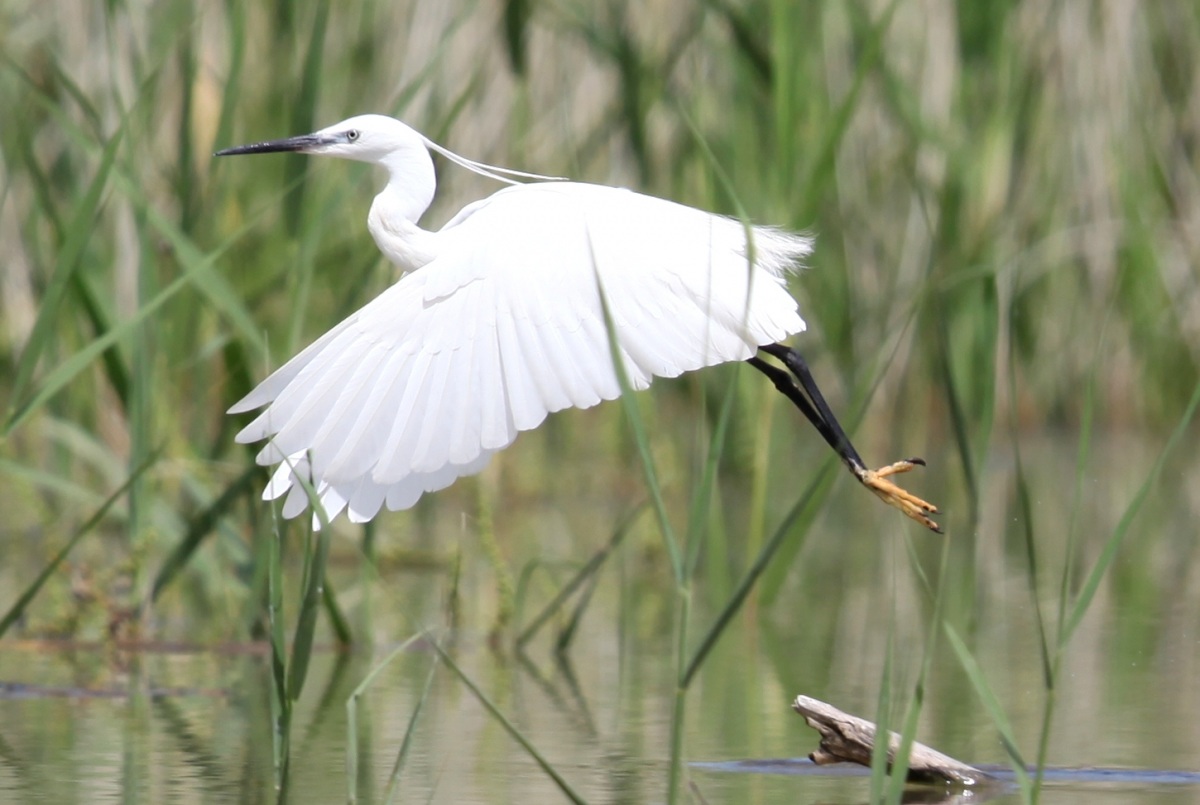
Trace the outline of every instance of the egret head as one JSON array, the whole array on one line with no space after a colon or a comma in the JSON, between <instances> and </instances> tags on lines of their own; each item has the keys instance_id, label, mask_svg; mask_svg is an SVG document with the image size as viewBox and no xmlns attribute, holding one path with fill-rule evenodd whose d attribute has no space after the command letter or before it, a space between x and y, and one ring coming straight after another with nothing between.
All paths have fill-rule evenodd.
<instances>
[{"instance_id":1,"label":"egret head","mask_svg":"<svg viewBox=\"0 0 1200 805\"><path fill-rule=\"evenodd\" d=\"M518 178L551 181L558 178L522 172L481 163L461 156L429 140L402 122L384 115L368 114L353 117L310 134L228 148L216 152L215 156L285 152L334 156L379 165L387 171L390 181L377 198L393 213L415 223L432 201L436 186L436 177L430 151L438 153L456 164L483 176L510 184L517 183Z\"/></svg>"},{"instance_id":2,"label":"egret head","mask_svg":"<svg viewBox=\"0 0 1200 805\"><path fill-rule=\"evenodd\" d=\"M408 151L427 152L424 138L404 123L384 115L369 114L353 117L313 133L225 149L217 152L216 156L262 153L287 152L334 156L370 163L382 163L390 156Z\"/></svg>"}]
</instances>

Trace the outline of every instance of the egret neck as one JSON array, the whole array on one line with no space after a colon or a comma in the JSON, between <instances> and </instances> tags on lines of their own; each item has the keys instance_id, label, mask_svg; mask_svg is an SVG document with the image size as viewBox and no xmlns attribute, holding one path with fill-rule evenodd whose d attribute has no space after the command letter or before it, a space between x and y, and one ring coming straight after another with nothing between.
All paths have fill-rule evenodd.
<instances>
[{"instance_id":1,"label":"egret neck","mask_svg":"<svg viewBox=\"0 0 1200 805\"><path fill-rule=\"evenodd\" d=\"M432 202L436 181L432 159L423 144L390 152L376 163L388 171L388 183L375 197L368 216L368 228L378 247L385 256L404 272L422 267L434 258L436 234L421 228L417 222Z\"/></svg>"}]
</instances>

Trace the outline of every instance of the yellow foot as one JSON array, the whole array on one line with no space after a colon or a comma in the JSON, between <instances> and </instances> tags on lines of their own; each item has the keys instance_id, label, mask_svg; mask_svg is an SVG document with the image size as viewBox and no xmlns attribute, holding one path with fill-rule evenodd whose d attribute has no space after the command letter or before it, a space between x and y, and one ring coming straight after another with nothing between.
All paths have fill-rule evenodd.
<instances>
[{"instance_id":1,"label":"yellow foot","mask_svg":"<svg viewBox=\"0 0 1200 805\"><path fill-rule=\"evenodd\" d=\"M882 500L928 528L938 533L942 533L942 528L929 517L938 513L937 507L901 488L887 478L892 475L910 471L917 466L924 466L925 462L920 457L899 461L877 470L863 470L858 479Z\"/></svg>"}]
</instances>

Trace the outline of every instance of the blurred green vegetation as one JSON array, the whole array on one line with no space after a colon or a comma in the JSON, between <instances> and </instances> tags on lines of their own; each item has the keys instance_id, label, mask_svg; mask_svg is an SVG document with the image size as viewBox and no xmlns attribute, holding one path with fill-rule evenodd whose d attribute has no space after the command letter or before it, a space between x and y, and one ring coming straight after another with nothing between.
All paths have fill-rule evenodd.
<instances>
[{"instance_id":1,"label":"blurred green vegetation","mask_svg":"<svg viewBox=\"0 0 1200 805\"><path fill-rule=\"evenodd\" d=\"M1080 440L1079 486L1093 432L1135 432L1159 446L1184 415L1200 376L1200 9L1194 4L792 2L773 0L590 4L567 1L361 3L350 10L282 3L259 7L174 0L152 4L0 3L0 254L0 398L3 408L0 550L31 559L5 564L4 589L21 590L82 524L94 529L49 581L25 631L88 636L148 623L154 634L264 634L270 518L250 450L233 444L237 423L222 412L283 360L394 280L364 229L375 177L361 166L285 157L214 163L216 147L309 131L362 111L394 114L455 151L494 164L618 185L817 235L817 253L793 285L811 329L797 341L871 462L915 454L939 457L911 486L949 509L948 528L968 538L955 550L973 554L993 460L1018 439L1049 432ZM612 516L595 527L605 535L646 495L629 423L619 404L561 415L522 439L485 474L381 521L386 543L367 530L360 549L375 562L433 563L459 581L446 535L494 527L518 541L504 549L513 565L588 555L539 514L563 519L590 486L568 480L567 466L614 496L586 507ZM664 384L638 399L671 514L686 513L730 382L737 386L718 488L710 504L703 583L720 602L737 582L724 556L742 568L818 473L825 448L759 378L725 368ZM433 226L495 188L478 177L439 162L440 193L427 219ZM805 510L763 584L764 605L797 579L789 563L818 512ZM632 534L638 574L666 577L669 563L648 516ZM894 511L867 507L850 515L859 533L896 530ZM957 618L972 618L971 575L948 591ZM1145 595L1144 575L1126 569L1126 596ZM88 520L126 482L127 492L97 521ZM1122 507L1144 475L1116 498Z\"/></svg>"}]
</instances>

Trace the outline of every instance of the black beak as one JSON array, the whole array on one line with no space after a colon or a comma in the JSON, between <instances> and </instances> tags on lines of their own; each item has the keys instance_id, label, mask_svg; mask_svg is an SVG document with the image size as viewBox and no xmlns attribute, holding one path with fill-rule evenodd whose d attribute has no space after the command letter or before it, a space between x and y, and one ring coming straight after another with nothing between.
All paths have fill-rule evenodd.
<instances>
[{"instance_id":1,"label":"black beak","mask_svg":"<svg viewBox=\"0 0 1200 805\"><path fill-rule=\"evenodd\" d=\"M223 149L216 152L215 156L285 152L307 152L323 145L333 144L334 139L313 134L304 135Z\"/></svg>"}]
</instances>

